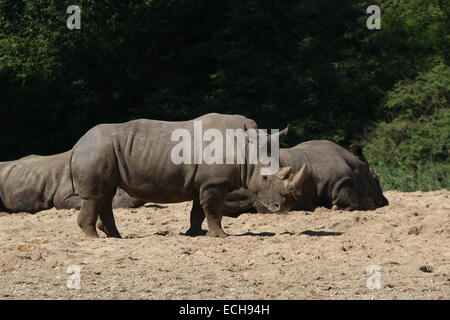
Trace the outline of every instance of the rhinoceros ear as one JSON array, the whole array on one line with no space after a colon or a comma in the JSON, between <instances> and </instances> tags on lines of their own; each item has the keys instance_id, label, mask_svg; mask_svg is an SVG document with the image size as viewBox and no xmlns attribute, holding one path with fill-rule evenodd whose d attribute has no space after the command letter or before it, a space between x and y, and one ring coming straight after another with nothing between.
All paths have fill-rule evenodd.
<instances>
[{"instance_id":1,"label":"rhinoceros ear","mask_svg":"<svg viewBox=\"0 0 450 320\"><path fill-rule=\"evenodd\" d=\"M285 138L287 136L289 129L289 124L286 128L278 132L271 135L271 137L275 138L277 135L279 140ZM269 141L271 141L270 139Z\"/></svg>"},{"instance_id":2,"label":"rhinoceros ear","mask_svg":"<svg viewBox=\"0 0 450 320\"><path fill-rule=\"evenodd\" d=\"M292 169L291 167L282 167L281 169L280 167L276 174L277 178L281 180L283 180L287 178L290 173L291 173Z\"/></svg>"},{"instance_id":3,"label":"rhinoceros ear","mask_svg":"<svg viewBox=\"0 0 450 320\"><path fill-rule=\"evenodd\" d=\"M289 131L289 123L286 128L279 132L279 138L281 138L281 139L287 136L287 135Z\"/></svg>"},{"instance_id":4,"label":"rhinoceros ear","mask_svg":"<svg viewBox=\"0 0 450 320\"><path fill-rule=\"evenodd\" d=\"M285 181L285 189L288 194L292 194L299 190L300 190L304 183L308 173L307 168L305 163L300 170L295 175L291 175L289 179Z\"/></svg>"},{"instance_id":5,"label":"rhinoceros ear","mask_svg":"<svg viewBox=\"0 0 450 320\"><path fill-rule=\"evenodd\" d=\"M267 136L267 155L272 155L272 141L277 141L278 149L279 147L279 141L283 139L288 133L289 129L289 126L287 127L281 131L278 132ZM264 146L260 146L261 149Z\"/></svg>"}]
</instances>

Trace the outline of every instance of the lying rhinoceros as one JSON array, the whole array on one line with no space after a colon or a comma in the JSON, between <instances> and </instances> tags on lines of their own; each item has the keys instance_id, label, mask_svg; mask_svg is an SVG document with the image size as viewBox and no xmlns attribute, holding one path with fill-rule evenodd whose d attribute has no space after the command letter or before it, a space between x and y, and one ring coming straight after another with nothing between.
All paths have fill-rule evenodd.
<instances>
[{"instance_id":1,"label":"lying rhinoceros","mask_svg":"<svg viewBox=\"0 0 450 320\"><path fill-rule=\"evenodd\" d=\"M201 227L206 215L209 230L207 235L217 237L227 237L221 226L223 204L229 192L243 187L259 191L259 195L272 210L283 210L288 194L300 186L303 180L300 174L291 174L291 168L279 168L276 174L262 176L260 170L263 166L259 162L251 165L245 152L245 163L231 162L224 162L228 152L233 151L235 161L238 150L227 148L221 158L225 164L216 163L208 164L204 162L179 162L173 160L173 152L176 148L179 140L173 140L175 132L183 132L191 137L196 137L196 124L201 124L202 130L212 129L215 133L225 135L227 129L248 131L257 128L255 121L239 115L225 115L213 113L189 121L173 122L140 119L120 124L105 124L94 127L85 134L74 147L71 156L71 171L73 176L74 188L82 198L81 212L78 218L78 225L87 236L97 237L96 223L98 215L101 221L97 226L109 237L120 237L114 219L111 203L115 190L119 186L132 196L151 202L162 203L174 203L193 200L193 206L191 212L191 225L186 234L193 236L205 234ZM200 155L195 152L195 138L193 143L188 143L194 151L194 159ZM201 140L200 144L203 149L209 145L206 140Z\"/></svg>"},{"instance_id":2,"label":"lying rhinoceros","mask_svg":"<svg viewBox=\"0 0 450 320\"><path fill-rule=\"evenodd\" d=\"M72 182L69 171L69 165L70 151L64 153L48 156L42 156L34 155L25 157L18 160L5 162L0 162L0 211L11 213L22 212L34 213L55 207L57 209L80 209L81 205L81 198L73 193ZM145 202L131 197L120 188L114 198L113 206L119 208L141 207Z\"/></svg>"},{"instance_id":3,"label":"lying rhinoceros","mask_svg":"<svg viewBox=\"0 0 450 320\"><path fill-rule=\"evenodd\" d=\"M281 149L280 156L280 166L289 166L296 170L305 170L305 181L301 188L295 191L294 195L286 200L292 210L313 210L319 206L336 209L349 210L369 210L388 205L388 200L384 197L378 177L369 167L361 148L353 147L358 153L356 156L331 141L308 141L289 149ZM245 212L257 212L264 213L268 212L264 203L258 200L256 191L240 189L229 194L224 207L224 216L236 217Z\"/></svg>"}]
</instances>

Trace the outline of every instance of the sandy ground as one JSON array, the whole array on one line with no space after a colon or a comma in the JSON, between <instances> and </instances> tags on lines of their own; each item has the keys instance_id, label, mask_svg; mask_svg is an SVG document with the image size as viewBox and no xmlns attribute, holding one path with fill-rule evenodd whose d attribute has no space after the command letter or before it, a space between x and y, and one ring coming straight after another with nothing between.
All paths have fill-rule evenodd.
<instances>
[{"instance_id":1,"label":"sandy ground","mask_svg":"<svg viewBox=\"0 0 450 320\"><path fill-rule=\"evenodd\" d=\"M18 214L0 217L0 299L260 299L450 299L450 191L404 193L393 191L385 193L391 205L371 212L341 212L320 208L313 212L294 212L284 215L243 215L237 219L223 218L224 229L233 236L223 239L204 237L189 238L181 234L188 228L190 202L160 207L153 206L138 209L116 210L115 214L119 229L126 239L89 239L84 236L76 224L77 211L51 210L32 215ZM70 274L70 265L80 266L81 289L67 289L67 283L76 285L76 274Z\"/></svg>"}]
</instances>

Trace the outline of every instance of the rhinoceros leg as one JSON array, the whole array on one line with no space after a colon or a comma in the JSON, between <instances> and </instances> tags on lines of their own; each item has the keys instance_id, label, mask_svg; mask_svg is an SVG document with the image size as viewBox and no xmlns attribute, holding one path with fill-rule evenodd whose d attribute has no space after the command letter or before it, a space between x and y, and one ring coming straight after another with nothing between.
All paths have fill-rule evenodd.
<instances>
[{"instance_id":1,"label":"rhinoceros leg","mask_svg":"<svg viewBox=\"0 0 450 320\"><path fill-rule=\"evenodd\" d=\"M122 238L116 226L116 225L113 213L111 201L106 201L101 207L99 213L99 218L100 218L97 223L97 227L106 234L107 237Z\"/></svg>"},{"instance_id":2,"label":"rhinoceros leg","mask_svg":"<svg viewBox=\"0 0 450 320\"><path fill-rule=\"evenodd\" d=\"M99 215L96 226L97 228L98 229L104 233L107 234L106 228L105 227L100 217Z\"/></svg>"},{"instance_id":3,"label":"rhinoceros leg","mask_svg":"<svg viewBox=\"0 0 450 320\"><path fill-rule=\"evenodd\" d=\"M108 198L109 199L99 200L83 199L81 205L81 209L78 218L78 225L87 236L96 238L98 235L96 227L107 235L107 237L122 238L116 226L115 221L113 214L112 207L112 200Z\"/></svg>"},{"instance_id":4,"label":"rhinoceros leg","mask_svg":"<svg viewBox=\"0 0 450 320\"><path fill-rule=\"evenodd\" d=\"M186 232L185 234L189 236L194 236L205 235L206 231L202 229L202 224L205 219L205 215L202 207L200 204L199 200L194 200L190 215L190 227Z\"/></svg>"},{"instance_id":5,"label":"rhinoceros leg","mask_svg":"<svg viewBox=\"0 0 450 320\"><path fill-rule=\"evenodd\" d=\"M81 203L81 209L77 221L78 225L87 236L97 238L98 234L96 230L96 224L98 216L99 210L99 202L96 200L87 199L83 199Z\"/></svg>"},{"instance_id":6,"label":"rhinoceros leg","mask_svg":"<svg viewBox=\"0 0 450 320\"><path fill-rule=\"evenodd\" d=\"M216 187L210 187L201 191L200 196L200 204L202 205L206 218L208 225L208 229L207 236L224 238L228 236L223 230L221 226L222 214L222 210L226 199L227 191L224 187L218 186Z\"/></svg>"},{"instance_id":7,"label":"rhinoceros leg","mask_svg":"<svg viewBox=\"0 0 450 320\"><path fill-rule=\"evenodd\" d=\"M83 231L87 236L94 237L98 237L96 227L103 232L109 237L122 238L116 226L112 210L111 199L106 199L100 200L82 200L81 209L80 213L78 217L78 224Z\"/></svg>"},{"instance_id":8,"label":"rhinoceros leg","mask_svg":"<svg viewBox=\"0 0 450 320\"><path fill-rule=\"evenodd\" d=\"M366 197L362 197L360 200L361 209L364 210L375 210L376 207L374 202L372 198L368 196L364 196Z\"/></svg>"},{"instance_id":9,"label":"rhinoceros leg","mask_svg":"<svg viewBox=\"0 0 450 320\"><path fill-rule=\"evenodd\" d=\"M333 190L332 199L332 205L333 205L332 209L337 210L343 210L348 211L359 210L360 208L358 196L352 184L348 181L343 181L345 182L341 184Z\"/></svg>"}]
</instances>

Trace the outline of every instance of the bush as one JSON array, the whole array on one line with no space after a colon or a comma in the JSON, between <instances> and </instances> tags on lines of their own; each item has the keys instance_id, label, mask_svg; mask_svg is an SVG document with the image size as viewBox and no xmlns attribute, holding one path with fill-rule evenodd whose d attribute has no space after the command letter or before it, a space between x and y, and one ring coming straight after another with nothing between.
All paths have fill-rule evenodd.
<instances>
[{"instance_id":1,"label":"bush","mask_svg":"<svg viewBox=\"0 0 450 320\"><path fill-rule=\"evenodd\" d=\"M387 95L386 108L397 116L393 121L380 123L374 131L366 147L367 158L371 164L380 175L385 189L397 189L403 191L421 190L425 191L445 188L450 189L450 165L449 161L450 139L450 68L440 63L428 72L420 74L415 81L403 81L397 84L394 90Z\"/></svg>"}]
</instances>

